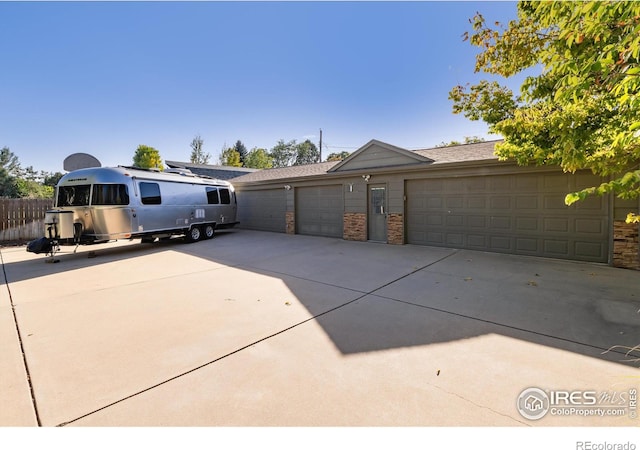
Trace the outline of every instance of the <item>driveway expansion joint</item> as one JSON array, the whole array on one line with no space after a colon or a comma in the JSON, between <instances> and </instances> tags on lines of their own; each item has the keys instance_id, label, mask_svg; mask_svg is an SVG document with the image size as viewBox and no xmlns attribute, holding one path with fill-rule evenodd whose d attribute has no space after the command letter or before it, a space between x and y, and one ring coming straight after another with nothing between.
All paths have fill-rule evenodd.
<instances>
[{"instance_id":1,"label":"driveway expansion joint","mask_svg":"<svg viewBox=\"0 0 640 450\"><path fill-rule=\"evenodd\" d=\"M2 272L7 292L9 297L13 319L22 357L23 364L30 393L31 401L36 421L38 427L42 426L38 410L33 383L31 377L29 367L18 320L15 308L15 305L8 280L2 251L0 249L0 262L2 265Z\"/></svg>"}]
</instances>

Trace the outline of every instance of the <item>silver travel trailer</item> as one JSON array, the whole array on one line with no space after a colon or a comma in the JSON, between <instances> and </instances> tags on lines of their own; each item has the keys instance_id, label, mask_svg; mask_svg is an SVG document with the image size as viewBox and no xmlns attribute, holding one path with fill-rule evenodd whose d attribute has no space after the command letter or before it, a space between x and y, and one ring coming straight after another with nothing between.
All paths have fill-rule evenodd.
<instances>
[{"instance_id":1,"label":"silver travel trailer","mask_svg":"<svg viewBox=\"0 0 640 450\"><path fill-rule=\"evenodd\" d=\"M212 238L216 229L233 227L236 223L237 204L234 188L229 182L195 175L184 169L171 169L165 172L121 166L112 168L90 168L73 171L62 177L56 187L54 210L46 211L45 222L45 237L56 244L87 244L122 239L142 238L143 242L151 242L157 238L166 238L176 235L184 235L187 241L192 242Z\"/></svg>"}]
</instances>

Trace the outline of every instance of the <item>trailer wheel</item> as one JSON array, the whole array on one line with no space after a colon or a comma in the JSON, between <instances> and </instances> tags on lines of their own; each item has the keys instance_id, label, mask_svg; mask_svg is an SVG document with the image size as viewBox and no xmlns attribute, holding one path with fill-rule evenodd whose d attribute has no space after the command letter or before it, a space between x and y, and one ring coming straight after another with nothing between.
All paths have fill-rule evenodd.
<instances>
[{"instance_id":1,"label":"trailer wheel","mask_svg":"<svg viewBox=\"0 0 640 450\"><path fill-rule=\"evenodd\" d=\"M206 239L210 239L214 237L215 233L215 226L212 224L206 224L204 228L204 238Z\"/></svg>"},{"instance_id":2,"label":"trailer wheel","mask_svg":"<svg viewBox=\"0 0 640 450\"><path fill-rule=\"evenodd\" d=\"M186 238L187 242L196 242L202 239L203 235L203 234L200 228L196 226L194 226L190 228L186 234Z\"/></svg>"}]
</instances>

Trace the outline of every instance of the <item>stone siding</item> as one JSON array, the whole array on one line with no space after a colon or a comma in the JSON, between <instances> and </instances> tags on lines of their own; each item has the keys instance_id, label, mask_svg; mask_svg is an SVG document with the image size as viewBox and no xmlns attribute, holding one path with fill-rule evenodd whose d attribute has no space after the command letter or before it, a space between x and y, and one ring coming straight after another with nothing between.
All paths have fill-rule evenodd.
<instances>
[{"instance_id":1,"label":"stone siding","mask_svg":"<svg viewBox=\"0 0 640 450\"><path fill-rule=\"evenodd\" d=\"M388 242L389 244L400 245L404 245L404 215L400 213L392 213L387 215L387 230Z\"/></svg>"},{"instance_id":2,"label":"stone siding","mask_svg":"<svg viewBox=\"0 0 640 450\"><path fill-rule=\"evenodd\" d=\"M365 213L343 213L343 237L345 240L362 241L367 241L367 218Z\"/></svg>"},{"instance_id":3,"label":"stone siding","mask_svg":"<svg viewBox=\"0 0 640 450\"><path fill-rule=\"evenodd\" d=\"M287 212L286 213L286 233L289 234L295 234L295 213L290 211L289 211Z\"/></svg>"},{"instance_id":4,"label":"stone siding","mask_svg":"<svg viewBox=\"0 0 640 450\"><path fill-rule=\"evenodd\" d=\"M623 268L640 270L639 243L639 230L640 226L637 224L629 224L624 221L614 221L613 261L613 266Z\"/></svg>"}]
</instances>

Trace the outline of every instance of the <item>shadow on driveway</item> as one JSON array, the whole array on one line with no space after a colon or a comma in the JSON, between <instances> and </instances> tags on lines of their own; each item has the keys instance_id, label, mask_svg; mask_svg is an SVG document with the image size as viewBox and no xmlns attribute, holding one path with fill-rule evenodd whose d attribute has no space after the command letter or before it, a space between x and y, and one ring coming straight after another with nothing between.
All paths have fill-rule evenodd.
<instances>
[{"instance_id":1,"label":"shadow on driveway","mask_svg":"<svg viewBox=\"0 0 640 450\"><path fill-rule=\"evenodd\" d=\"M151 244L102 245L94 249L88 245L73 255L73 247L64 247L57 264L44 264L45 257L13 262L3 256L3 264L7 285L38 278L44 289L56 290L55 279L83 286L82 269L140 257L140 272L145 273L145 257L169 250L282 280L322 328L344 355L464 340L493 333L615 362L621 362L639 355L633 352L625 357L628 349L640 344L640 322L639 273L595 264L411 245L399 246L241 230L218 233L213 240L186 245L179 239ZM350 292L347 302L331 303L316 301L323 291L329 293L336 289ZM179 278L184 274L174 261L166 259L167 275ZM136 281L136 273L126 273L111 283L127 284Z\"/></svg>"}]
</instances>

